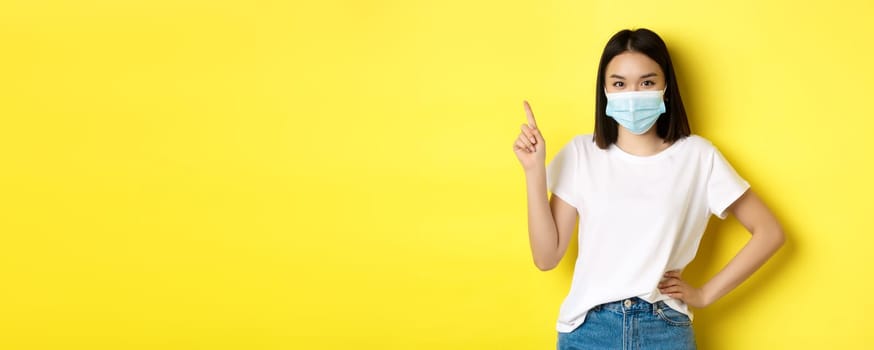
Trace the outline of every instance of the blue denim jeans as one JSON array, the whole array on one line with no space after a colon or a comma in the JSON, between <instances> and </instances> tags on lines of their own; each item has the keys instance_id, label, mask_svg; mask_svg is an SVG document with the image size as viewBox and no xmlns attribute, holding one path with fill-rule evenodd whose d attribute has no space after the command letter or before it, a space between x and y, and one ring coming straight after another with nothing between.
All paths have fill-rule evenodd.
<instances>
[{"instance_id":1,"label":"blue denim jeans","mask_svg":"<svg viewBox=\"0 0 874 350\"><path fill-rule=\"evenodd\" d=\"M625 350L650 349L654 350L665 349L697 349L692 323L687 315L670 308L662 300L652 304L637 297L625 299L596 306L589 311L583 323L571 332L567 333L558 332L557 350L621 349Z\"/></svg>"}]
</instances>

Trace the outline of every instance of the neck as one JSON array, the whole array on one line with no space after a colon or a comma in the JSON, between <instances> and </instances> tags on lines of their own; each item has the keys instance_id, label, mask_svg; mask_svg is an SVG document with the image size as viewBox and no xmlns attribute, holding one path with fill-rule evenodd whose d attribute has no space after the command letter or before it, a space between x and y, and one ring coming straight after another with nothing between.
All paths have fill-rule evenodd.
<instances>
[{"instance_id":1,"label":"neck","mask_svg":"<svg viewBox=\"0 0 874 350\"><path fill-rule=\"evenodd\" d=\"M651 127L646 133L639 135L635 135L624 128L620 126L618 131L618 135L616 145L624 151L631 154L641 156L648 156L656 154L669 147L670 144L658 136L655 126Z\"/></svg>"}]
</instances>

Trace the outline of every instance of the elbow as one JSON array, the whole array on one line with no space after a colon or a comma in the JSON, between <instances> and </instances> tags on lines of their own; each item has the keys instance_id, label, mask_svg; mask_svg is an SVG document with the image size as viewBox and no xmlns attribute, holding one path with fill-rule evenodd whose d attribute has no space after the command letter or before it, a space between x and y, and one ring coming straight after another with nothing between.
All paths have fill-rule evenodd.
<instances>
[{"instance_id":1,"label":"elbow","mask_svg":"<svg viewBox=\"0 0 874 350\"><path fill-rule=\"evenodd\" d=\"M553 269L558 265L557 262L552 261L548 260L539 259L535 259L534 262L535 266L541 271L549 271Z\"/></svg>"},{"instance_id":2,"label":"elbow","mask_svg":"<svg viewBox=\"0 0 874 350\"><path fill-rule=\"evenodd\" d=\"M786 236L782 228L780 225L776 225L769 230L768 229L769 234L767 235L768 241L772 244L774 252L780 248L785 244L786 240Z\"/></svg>"},{"instance_id":3,"label":"elbow","mask_svg":"<svg viewBox=\"0 0 874 350\"><path fill-rule=\"evenodd\" d=\"M778 227L775 231L774 238L776 246L778 249L784 245L786 241L786 236L782 228Z\"/></svg>"}]
</instances>

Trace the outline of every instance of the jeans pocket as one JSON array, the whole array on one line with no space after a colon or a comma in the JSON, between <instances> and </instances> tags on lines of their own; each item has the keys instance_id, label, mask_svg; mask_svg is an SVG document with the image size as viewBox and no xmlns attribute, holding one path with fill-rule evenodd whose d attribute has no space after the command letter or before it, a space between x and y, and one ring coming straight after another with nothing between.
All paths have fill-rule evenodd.
<instances>
[{"instance_id":1,"label":"jeans pocket","mask_svg":"<svg viewBox=\"0 0 874 350\"><path fill-rule=\"evenodd\" d=\"M659 302L656 311L657 316L662 320L671 325L676 326L690 326L692 322L689 316L679 311L673 309L668 306L664 302Z\"/></svg>"}]
</instances>

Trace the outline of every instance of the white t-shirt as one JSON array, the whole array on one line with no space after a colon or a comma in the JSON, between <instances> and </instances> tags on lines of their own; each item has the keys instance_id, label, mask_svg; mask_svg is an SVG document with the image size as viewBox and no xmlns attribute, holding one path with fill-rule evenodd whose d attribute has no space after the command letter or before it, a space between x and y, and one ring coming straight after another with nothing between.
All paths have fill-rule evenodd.
<instances>
[{"instance_id":1,"label":"white t-shirt","mask_svg":"<svg viewBox=\"0 0 874 350\"><path fill-rule=\"evenodd\" d=\"M594 143L592 133L576 136L560 150L546 168L548 190L576 208L579 215L579 250L569 293L561 305L557 326L558 332L570 332L583 323L589 309L600 304L637 296L651 303L663 300L671 307L692 317L692 313L683 301L659 293L658 284L666 271L685 268L694 258L711 214L725 220L727 214L726 209L749 188L749 183L740 177L709 140L695 134L681 139L662 151L652 156L637 156L624 151L614 144L604 151Z\"/></svg>"}]
</instances>

